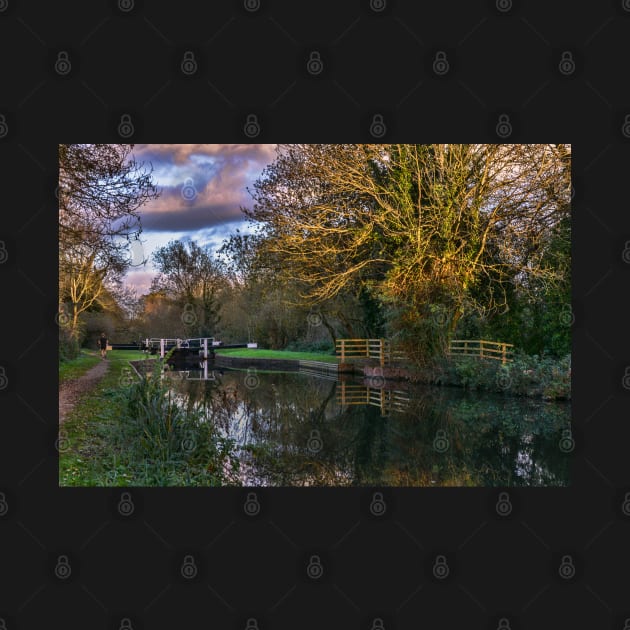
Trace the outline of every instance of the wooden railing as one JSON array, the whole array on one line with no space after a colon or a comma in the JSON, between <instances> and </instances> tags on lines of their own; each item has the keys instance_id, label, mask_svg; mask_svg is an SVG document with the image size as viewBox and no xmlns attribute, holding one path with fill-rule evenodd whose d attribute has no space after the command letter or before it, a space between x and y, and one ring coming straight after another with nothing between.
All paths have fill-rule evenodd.
<instances>
[{"instance_id":1,"label":"wooden railing","mask_svg":"<svg viewBox=\"0 0 630 630\"><path fill-rule=\"evenodd\" d=\"M513 360L513 344L483 340L451 340L449 346L448 355L457 357L460 356L472 356L487 359L501 360L503 364Z\"/></svg>"},{"instance_id":2,"label":"wooden railing","mask_svg":"<svg viewBox=\"0 0 630 630\"><path fill-rule=\"evenodd\" d=\"M344 363L346 359L359 358L367 358L379 360L381 366L396 361L406 361L406 356L400 351L393 348L390 340L382 339L337 339L336 344L336 352L340 357L340 363ZM513 360L513 344L484 340L451 340L447 352L448 356L472 356L487 359L501 360L503 364Z\"/></svg>"},{"instance_id":3,"label":"wooden railing","mask_svg":"<svg viewBox=\"0 0 630 630\"><path fill-rule=\"evenodd\" d=\"M381 366L399 360L405 360L405 355L401 352L393 348L390 341L385 339L338 339L336 342L336 354L341 356L340 362L343 363L349 358L370 358L379 360Z\"/></svg>"}]
</instances>

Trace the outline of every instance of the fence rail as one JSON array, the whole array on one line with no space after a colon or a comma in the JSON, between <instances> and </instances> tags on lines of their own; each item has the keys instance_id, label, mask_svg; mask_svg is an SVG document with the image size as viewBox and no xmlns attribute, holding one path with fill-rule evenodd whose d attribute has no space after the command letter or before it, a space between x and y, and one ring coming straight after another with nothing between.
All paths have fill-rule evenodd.
<instances>
[{"instance_id":1,"label":"fence rail","mask_svg":"<svg viewBox=\"0 0 630 630\"><path fill-rule=\"evenodd\" d=\"M341 363L344 363L347 358L369 358L379 360L382 366L393 361L402 360L406 360L406 356L400 351L394 348L389 340L382 339L338 339L336 342L336 353L341 356Z\"/></svg>"},{"instance_id":2,"label":"fence rail","mask_svg":"<svg viewBox=\"0 0 630 630\"><path fill-rule=\"evenodd\" d=\"M407 356L398 349L392 347L391 341L384 339L337 339L336 344L336 352L340 357L340 362L344 363L346 359L357 358L367 358L379 360L381 366L397 361L407 361ZM463 356L474 356L479 358L500 360L503 364L513 360L513 344L486 340L461 340L457 339L450 341L447 354L454 357Z\"/></svg>"},{"instance_id":3,"label":"fence rail","mask_svg":"<svg viewBox=\"0 0 630 630\"><path fill-rule=\"evenodd\" d=\"M208 357L208 346L212 347L214 340L213 336L208 338L190 338L186 339L178 338L145 338L144 345L147 350L159 350L161 358L164 358L165 354L173 348L198 348L199 352L203 351L203 356Z\"/></svg>"},{"instance_id":4,"label":"fence rail","mask_svg":"<svg viewBox=\"0 0 630 630\"><path fill-rule=\"evenodd\" d=\"M448 356L472 356L487 359L501 360L503 364L513 360L513 344L484 340L451 340L449 345Z\"/></svg>"}]
</instances>

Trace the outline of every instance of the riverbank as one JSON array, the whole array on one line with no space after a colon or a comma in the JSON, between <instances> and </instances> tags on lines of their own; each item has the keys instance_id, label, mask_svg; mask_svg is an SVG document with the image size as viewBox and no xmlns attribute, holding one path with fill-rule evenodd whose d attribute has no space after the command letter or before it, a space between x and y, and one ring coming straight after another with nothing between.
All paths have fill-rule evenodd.
<instances>
[{"instance_id":1,"label":"riverbank","mask_svg":"<svg viewBox=\"0 0 630 630\"><path fill-rule=\"evenodd\" d=\"M258 444L250 445L246 451L220 432L240 417L236 412L242 404L253 409L266 408L281 415L283 427L295 421L297 408L302 410L294 427L296 444L303 445L312 431L313 408L335 399L346 422L349 417L364 418L376 405L382 414L392 410L404 413L388 415L382 426L401 424L424 444L431 445L437 427L449 426L449 435L456 435L462 429L460 417L444 411L448 420L437 420L428 428L416 420L432 417L434 406L453 399L458 413L473 411L474 421L466 422L485 445L489 423L507 430L512 424L506 420L506 409L514 410L513 416L528 430L532 419L544 411L540 426L554 434L566 415L567 406L534 399L531 395L519 401L516 396L490 394L468 397L464 389L473 389L471 380L466 387L423 388L414 386L413 374L399 372L410 368L357 365L356 378L348 376L349 388L320 378L309 380L301 375L257 369L256 387L250 387L242 373L226 371L209 403L207 387L188 386L184 380L163 378L157 359L144 359L132 361L148 376L141 379L125 358L128 354L122 351L104 363L110 368L88 396L79 401L60 430L59 482L61 486L214 486L237 485L243 482L240 460L249 465L252 457L262 458L263 468L276 460L276 452ZM319 427L324 444L338 445L338 424L323 422ZM459 378L469 369L484 376L479 361L458 364ZM499 374L516 373L516 366L509 372L499 363L483 367ZM290 469L293 455L285 463ZM343 405L344 397L348 397L348 408ZM502 394L516 393L507 390L501 389ZM357 391L364 399L356 401Z\"/></svg>"},{"instance_id":2,"label":"riverbank","mask_svg":"<svg viewBox=\"0 0 630 630\"><path fill-rule=\"evenodd\" d=\"M324 354L254 349L235 349L215 353L217 365L242 369L252 368L268 370L297 371L301 360L337 362L339 373L353 373L366 378L377 387L384 381L405 381L424 384L459 387L463 389L537 398L545 400L571 400L571 360L570 355L561 359L523 355L516 355L513 360L504 364L500 361L474 357L442 358L423 368L399 362L381 367L377 361L372 359L351 359L341 364L338 357Z\"/></svg>"},{"instance_id":3,"label":"riverbank","mask_svg":"<svg viewBox=\"0 0 630 630\"><path fill-rule=\"evenodd\" d=\"M392 365L381 367L373 363L364 365L362 369L365 376L373 380L382 379L406 380L411 382L433 385L459 387L468 390L542 399L547 400L571 400L571 361L570 356L560 359L544 358L533 356L522 355L516 357L513 361L503 364L499 361L472 357L452 358L445 357L424 368L418 368L401 365Z\"/></svg>"},{"instance_id":4,"label":"riverbank","mask_svg":"<svg viewBox=\"0 0 630 630\"><path fill-rule=\"evenodd\" d=\"M325 366L336 362L338 374L349 373L365 377L372 387L383 387L382 383L392 381L405 381L424 384L457 387L469 390L552 400L571 400L571 363L570 356L559 359L535 356L517 355L514 360L502 365L501 361L472 357L442 358L423 368L412 366L399 362L381 367L376 360L356 358L341 364L338 357L319 353L280 351L257 349L230 349L216 352L213 364L218 367L244 370L296 372L300 370L300 361L318 361L322 364L322 372L328 372ZM132 362L140 375L151 369L156 359Z\"/></svg>"},{"instance_id":5,"label":"riverbank","mask_svg":"<svg viewBox=\"0 0 630 630\"><path fill-rule=\"evenodd\" d=\"M214 423L208 422L203 410L195 407L182 407L171 394L168 381L154 367L159 364L157 360L136 359L141 353L121 351L102 363L110 367L86 397L79 399L59 430L59 486L216 486L237 484L237 465L231 460L232 442L218 434ZM140 378L127 359L136 356L134 363L148 378Z\"/></svg>"},{"instance_id":6,"label":"riverbank","mask_svg":"<svg viewBox=\"0 0 630 630\"><path fill-rule=\"evenodd\" d=\"M112 485L111 481L117 470L116 448L112 446L112 437L116 432L123 416L125 404L120 391L132 382L134 377L122 350L108 353L109 358L105 362L98 355L98 360L109 367L101 380L97 382L88 394L78 399L71 410L66 414L64 422L59 431L59 486L101 486Z\"/></svg>"},{"instance_id":7,"label":"riverbank","mask_svg":"<svg viewBox=\"0 0 630 630\"><path fill-rule=\"evenodd\" d=\"M316 352L258 349L239 348L235 349L225 349L215 348L215 356L250 359L280 360L301 361L316 361L330 363L339 363L339 357L328 353Z\"/></svg>"}]
</instances>

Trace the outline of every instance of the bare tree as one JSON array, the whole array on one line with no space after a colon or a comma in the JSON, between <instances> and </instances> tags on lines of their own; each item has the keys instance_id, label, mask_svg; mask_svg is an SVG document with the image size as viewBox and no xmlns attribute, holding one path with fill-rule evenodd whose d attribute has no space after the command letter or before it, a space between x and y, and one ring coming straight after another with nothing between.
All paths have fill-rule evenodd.
<instances>
[{"instance_id":1,"label":"bare tree","mask_svg":"<svg viewBox=\"0 0 630 630\"><path fill-rule=\"evenodd\" d=\"M95 305L103 294L104 284L121 276L131 263L129 255L129 241L138 237L141 232L139 208L159 195L151 175L152 169L136 162L132 153L133 145L82 144L59 145L59 271L60 275L59 292L60 303L69 303L71 309L72 335L78 335L79 314Z\"/></svg>"},{"instance_id":2,"label":"bare tree","mask_svg":"<svg viewBox=\"0 0 630 630\"><path fill-rule=\"evenodd\" d=\"M183 242L179 241L172 241L155 251L152 257L160 274L153 281L152 290L163 290L177 300L183 308L188 309L190 314L182 319L187 325L189 334L198 334L202 336L213 335L220 318L219 311L218 293L224 283L224 271L221 263L213 257L209 249L201 247L194 241Z\"/></svg>"},{"instance_id":3,"label":"bare tree","mask_svg":"<svg viewBox=\"0 0 630 630\"><path fill-rule=\"evenodd\" d=\"M527 287L534 278L550 283L557 281L557 270L541 264L546 236L570 211L570 145L480 145L476 144L394 145L280 145L276 161L267 168L253 189L254 206L246 212L251 219L263 223L263 249L285 277L306 287L302 297L310 303L325 302L356 284L378 292L384 301L425 318L428 305L440 306L446 333L453 330L462 314L472 308L487 312L505 307L506 284L516 281ZM481 293L474 289L484 282L491 288Z\"/></svg>"}]
</instances>

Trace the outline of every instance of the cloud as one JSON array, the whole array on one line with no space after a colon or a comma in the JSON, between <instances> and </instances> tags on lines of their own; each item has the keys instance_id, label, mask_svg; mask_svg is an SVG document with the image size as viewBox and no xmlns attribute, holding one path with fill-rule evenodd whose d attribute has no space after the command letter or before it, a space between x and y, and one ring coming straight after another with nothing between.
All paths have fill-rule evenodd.
<instances>
[{"instance_id":1,"label":"cloud","mask_svg":"<svg viewBox=\"0 0 630 630\"><path fill-rule=\"evenodd\" d=\"M134 154L138 161L151 162L155 181L161 192L160 197L143 207L141 214L143 227L148 230L173 231L197 230L244 219L240 207L251 204L251 198L247 191L266 166L274 160L276 145L243 144L237 145L213 144L157 145L135 145Z\"/></svg>"},{"instance_id":2,"label":"cloud","mask_svg":"<svg viewBox=\"0 0 630 630\"><path fill-rule=\"evenodd\" d=\"M142 224L144 229L154 231L193 231L245 218L240 209L240 205L226 204L210 204L205 206L183 209L167 209L154 212L143 213Z\"/></svg>"},{"instance_id":3,"label":"cloud","mask_svg":"<svg viewBox=\"0 0 630 630\"><path fill-rule=\"evenodd\" d=\"M156 273L151 260L152 253L172 240L194 240L203 246L207 245L216 251L225 239L238 228L243 232L249 231L240 207L251 205L251 198L247 190L276 156L276 145L250 144L183 144L179 145L161 144L147 144L134 146L134 156L138 162L152 163L153 177L161 193L160 197L141 208L143 254L148 258L146 266L131 269L126 275L126 283L135 287L140 295L147 292Z\"/></svg>"},{"instance_id":4,"label":"cloud","mask_svg":"<svg viewBox=\"0 0 630 630\"><path fill-rule=\"evenodd\" d=\"M127 272L125 279L125 285L135 288L138 296L149 293L151 282L155 275L155 271L143 268L141 269L133 269Z\"/></svg>"},{"instance_id":5,"label":"cloud","mask_svg":"<svg viewBox=\"0 0 630 630\"><path fill-rule=\"evenodd\" d=\"M250 231L247 223L236 221L194 231L167 232L163 231L144 231L141 238L143 246L143 253L147 260L145 265L131 268L127 272L125 278L125 284L135 287L138 296L149 292L152 279L157 275L157 270L153 267L152 255L156 250L167 245L170 241L177 240L186 241L193 240L203 247L209 247L212 252L216 253L231 234L235 233L237 229L244 234Z\"/></svg>"},{"instance_id":6,"label":"cloud","mask_svg":"<svg viewBox=\"0 0 630 630\"><path fill-rule=\"evenodd\" d=\"M275 154L276 144L137 144L134 148L134 153L139 160L163 160L178 164L184 164L190 160L191 156L197 155L208 156L217 156L223 158L243 158L262 162L271 161Z\"/></svg>"},{"instance_id":7,"label":"cloud","mask_svg":"<svg viewBox=\"0 0 630 630\"><path fill-rule=\"evenodd\" d=\"M239 230L241 234L248 234L252 232L248 223L240 221L219 225L211 228L200 230L191 234L190 239L195 241L202 246L207 246L212 250L216 252L232 234Z\"/></svg>"}]
</instances>

